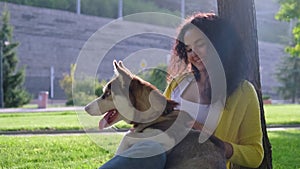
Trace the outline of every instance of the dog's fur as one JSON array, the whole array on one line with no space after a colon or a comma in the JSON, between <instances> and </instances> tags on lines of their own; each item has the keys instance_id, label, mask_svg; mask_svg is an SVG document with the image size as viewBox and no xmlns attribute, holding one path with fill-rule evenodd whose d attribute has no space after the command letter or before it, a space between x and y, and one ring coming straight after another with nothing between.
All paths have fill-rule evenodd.
<instances>
[{"instance_id":1,"label":"dog's fur","mask_svg":"<svg viewBox=\"0 0 300 169\"><path fill-rule=\"evenodd\" d=\"M190 129L186 124L193 119L186 113L173 109L179 104L171 100L166 99L154 86L134 75L119 62L114 61L115 73L115 77L105 86L103 95L98 98L87 105L85 109L89 114L98 116L105 115L103 119L99 123L99 129L108 127L119 121L123 120L133 125L134 130L126 134L118 149L117 153L121 153L137 142L143 140L152 140L160 143L167 151L167 160L166 169L225 169L226 160L224 154L224 150L223 143L213 136L204 143L199 143L198 140L200 132Z\"/></svg>"}]
</instances>

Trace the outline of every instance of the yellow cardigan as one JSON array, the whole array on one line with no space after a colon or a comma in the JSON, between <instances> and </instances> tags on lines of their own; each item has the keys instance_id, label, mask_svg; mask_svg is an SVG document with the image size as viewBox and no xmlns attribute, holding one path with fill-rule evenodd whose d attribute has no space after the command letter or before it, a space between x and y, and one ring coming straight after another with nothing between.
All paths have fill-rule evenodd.
<instances>
[{"instance_id":1,"label":"yellow cardigan","mask_svg":"<svg viewBox=\"0 0 300 169\"><path fill-rule=\"evenodd\" d=\"M227 99L225 107L222 116L216 129L214 135L222 140L230 143L233 147L233 154L231 158L227 161L227 169L231 168L232 164L234 164L246 167L257 168L261 163L263 159L264 153L262 142L262 133L260 115L260 111L259 104L256 92L252 84L247 81L243 81L239 86ZM172 81L167 87L164 93L165 96L170 99L172 92L177 86L186 76L180 76Z\"/></svg>"}]
</instances>

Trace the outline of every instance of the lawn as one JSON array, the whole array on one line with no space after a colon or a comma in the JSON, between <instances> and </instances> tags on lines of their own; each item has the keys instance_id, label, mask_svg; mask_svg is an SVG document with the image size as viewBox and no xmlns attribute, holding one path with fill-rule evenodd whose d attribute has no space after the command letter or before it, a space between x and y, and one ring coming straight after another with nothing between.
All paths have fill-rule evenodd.
<instances>
[{"instance_id":1,"label":"lawn","mask_svg":"<svg viewBox=\"0 0 300 169\"><path fill-rule=\"evenodd\" d=\"M82 111L76 111L78 112L70 111L63 112L51 112L29 113L6 113L0 114L0 131L40 131L45 130L49 131L58 130L98 130L98 122L101 117L95 116L91 116L86 113ZM118 128L126 128L131 127L124 122L119 122L117 125Z\"/></svg>"},{"instance_id":2,"label":"lawn","mask_svg":"<svg viewBox=\"0 0 300 169\"><path fill-rule=\"evenodd\" d=\"M122 136L120 135L101 135L101 142L103 146L99 146L86 135L74 135L70 136L0 136L0 168L6 169L17 168L25 168L29 169L42 168L51 168L55 169L62 168L76 168L80 169L85 168L96 168L112 157L119 142Z\"/></svg>"},{"instance_id":3,"label":"lawn","mask_svg":"<svg viewBox=\"0 0 300 169\"><path fill-rule=\"evenodd\" d=\"M33 131L34 130L67 130L76 129L74 130L82 129L82 127L79 122L78 119L76 112L70 111L66 111L68 112L50 112L34 113L30 113L0 114L0 130L4 131L23 130Z\"/></svg>"},{"instance_id":4,"label":"lawn","mask_svg":"<svg viewBox=\"0 0 300 169\"><path fill-rule=\"evenodd\" d=\"M300 148L300 144L299 140L300 136L300 130L286 130L284 131L269 131L268 134L272 147L273 168L276 169L299 169L300 167L300 158L299 154Z\"/></svg>"},{"instance_id":5,"label":"lawn","mask_svg":"<svg viewBox=\"0 0 300 169\"><path fill-rule=\"evenodd\" d=\"M286 105L266 105L264 106L266 122L270 125L275 124L285 124L289 125L294 124L300 124L300 105L298 104L290 104Z\"/></svg>"},{"instance_id":6,"label":"lawn","mask_svg":"<svg viewBox=\"0 0 300 169\"><path fill-rule=\"evenodd\" d=\"M98 122L101 117L90 116L86 113L82 111L75 112L73 111L68 111L64 112L52 112L30 113L20 113L0 114L0 131L17 131L24 130L28 131L45 130L66 130L93 129L97 129ZM266 120L268 125L281 124L300 124L300 105L266 105L264 109L265 109L265 114ZM118 128L130 127L123 122L122 122L117 125Z\"/></svg>"},{"instance_id":7,"label":"lawn","mask_svg":"<svg viewBox=\"0 0 300 169\"><path fill-rule=\"evenodd\" d=\"M96 168L112 157L119 142L122 136L121 134L106 134L71 135L19 136L0 136L0 168ZM56 112L24 113L0 114L0 130L4 131L13 130L50 130L89 129L97 128L99 117L92 117L83 112L78 112L69 111L65 112ZM299 169L300 158L297 154L300 149L300 143L298 140L300 137L300 130L288 130L284 131L269 131L269 137L272 145L273 155L273 167L277 169ZM300 105L266 105L265 110L266 120L268 124L300 124ZM117 125L122 127L125 124L123 123Z\"/></svg>"},{"instance_id":8,"label":"lawn","mask_svg":"<svg viewBox=\"0 0 300 169\"><path fill-rule=\"evenodd\" d=\"M97 135L76 135L68 136L64 135L56 136L0 136L0 168L6 169L15 168L25 168L29 169L40 168L51 168L55 169L60 168L76 168L93 169L98 167L112 157L119 142L122 136L119 134L114 134L110 135L106 134L99 134ZM300 144L299 140L300 134L300 130L286 130L284 131L269 131L269 137L272 145L273 155L273 168L278 169L299 169L300 165L300 155L299 157Z\"/></svg>"}]
</instances>

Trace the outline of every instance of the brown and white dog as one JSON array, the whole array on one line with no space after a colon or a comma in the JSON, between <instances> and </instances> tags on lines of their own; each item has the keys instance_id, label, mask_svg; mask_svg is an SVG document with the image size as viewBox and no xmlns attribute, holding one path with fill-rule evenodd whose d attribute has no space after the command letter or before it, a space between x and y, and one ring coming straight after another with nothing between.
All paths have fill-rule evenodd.
<instances>
[{"instance_id":1,"label":"brown and white dog","mask_svg":"<svg viewBox=\"0 0 300 169\"><path fill-rule=\"evenodd\" d=\"M167 152L167 158L166 169L226 169L223 144L213 136L202 144L198 142L200 132L193 130L185 124L193 119L187 113L174 109L179 103L167 99L160 93L158 89L149 83L134 75L120 62L113 61L115 69L115 76L104 88L103 95L90 103L85 108L86 112L94 116L100 116L104 115L103 119L99 121L99 128L102 129L111 126L117 122L123 120L128 123L133 125L134 129L125 135L116 153L121 154L135 143L144 140L151 140L160 143Z\"/></svg>"}]
</instances>

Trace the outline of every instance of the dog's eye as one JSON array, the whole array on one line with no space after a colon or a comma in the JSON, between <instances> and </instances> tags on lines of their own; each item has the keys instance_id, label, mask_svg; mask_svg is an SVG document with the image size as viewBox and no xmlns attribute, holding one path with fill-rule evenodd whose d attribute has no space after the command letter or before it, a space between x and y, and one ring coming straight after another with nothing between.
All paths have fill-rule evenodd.
<instances>
[{"instance_id":1,"label":"dog's eye","mask_svg":"<svg viewBox=\"0 0 300 169\"><path fill-rule=\"evenodd\" d=\"M105 98L110 96L111 95L111 91L107 91L103 94L102 99L106 99Z\"/></svg>"}]
</instances>

